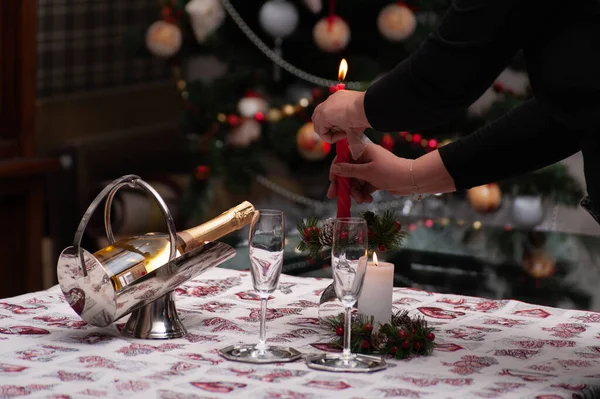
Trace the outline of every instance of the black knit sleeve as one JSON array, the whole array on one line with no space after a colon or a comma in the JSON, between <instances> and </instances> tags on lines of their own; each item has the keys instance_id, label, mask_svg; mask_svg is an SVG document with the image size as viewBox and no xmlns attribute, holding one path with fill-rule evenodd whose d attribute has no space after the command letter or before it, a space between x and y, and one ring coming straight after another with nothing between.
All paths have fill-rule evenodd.
<instances>
[{"instance_id":1,"label":"black knit sleeve","mask_svg":"<svg viewBox=\"0 0 600 399\"><path fill-rule=\"evenodd\" d=\"M484 184L498 181L550 165L572 155L581 149L580 142L584 131L568 130L535 100L531 99L523 103L492 123L469 135L440 148L439 153L449 173L453 179L457 190L467 189Z\"/></svg>"},{"instance_id":2,"label":"black knit sleeve","mask_svg":"<svg viewBox=\"0 0 600 399\"><path fill-rule=\"evenodd\" d=\"M455 0L436 29L412 55L383 77L371 85L366 91L364 103L367 119L373 128L380 131L417 130L437 126L455 117L478 98L485 91L523 45L535 25L532 13L522 1L514 0Z\"/></svg>"}]
</instances>

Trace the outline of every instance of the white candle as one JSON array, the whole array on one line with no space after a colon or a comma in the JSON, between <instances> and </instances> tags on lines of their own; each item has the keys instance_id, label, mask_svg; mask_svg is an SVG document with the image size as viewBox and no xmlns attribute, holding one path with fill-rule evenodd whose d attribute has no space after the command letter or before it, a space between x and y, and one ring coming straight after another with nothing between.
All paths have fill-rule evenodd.
<instances>
[{"instance_id":1,"label":"white candle","mask_svg":"<svg viewBox=\"0 0 600 399\"><path fill-rule=\"evenodd\" d=\"M373 262L368 262L366 273L361 293L358 302L358 309L359 313L368 317L374 316L373 328L376 330L382 325L391 322L393 294L394 268L394 264L386 262L379 262L375 253L373 256Z\"/></svg>"}]
</instances>

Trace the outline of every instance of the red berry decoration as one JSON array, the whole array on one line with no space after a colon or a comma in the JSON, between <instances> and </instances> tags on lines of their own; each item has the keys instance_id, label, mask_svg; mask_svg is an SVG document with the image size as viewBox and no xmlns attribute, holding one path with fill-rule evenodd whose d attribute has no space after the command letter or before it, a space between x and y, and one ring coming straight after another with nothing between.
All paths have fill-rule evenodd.
<instances>
[{"instance_id":1,"label":"red berry decoration","mask_svg":"<svg viewBox=\"0 0 600 399\"><path fill-rule=\"evenodd\" d=\"M306 227L304 230L304 234L306 238L309 238L310 234L310 230L311 231L309 227Z\"/></svg>"},{"instance_id":2,"label":"red berry decoration","mask_svg":"<svg viewBox=\"0 0 600 399\"><path fill-rule=\"evenodd\" d=\"M390 354L393 356L395 356L397 352L397 348L398 347L394 346L390 349Z\"/></svg>"},{"instance_id":3,"label":"red berry decoration","mask_svg":"<svg viewBox=\"0 0 600 399\"><path fill-rule=\"evenodd\" d=\"M416 351L419 351L420 350L422 346L421 342L418 341L414 343L413 346Z\"/></svg>"},{"instance_id":4,"label":"red berry decoration","mask_svg":"<svg viewBox=\"0 0 600 399\"><path fill-rule=\"evenodd\" d=\"M315 226L313 227L312 228L312 232L313 230L316 234L317 233L319 232L319 228Z\"/></svg>"},{"instance_id":5,"label":"red berry decoration","mask_svg":"<svg viewBox=\"0 0 600 399\"><path fill-rule=\"evenodd\" d=\"M336 335L339 336L343 336L344 334L344 328L340 326L339 325L336 329Z\"/></svg>"},{"instance_id":6,"label":"red berry decoration","mask_svg":"<svg viewBox=\"0 0 600 399\"><path fill-rule=\"evenodd\" d=\"M433 332L429 332L426 337L430 342L431 340L431 342L435 340L435 334Z\"/></svg>"},{"instance_id":7,"label":"red berry decoration","mask_svg":"<svg viewBox=\"0 0 600 399\"><path fill-rule=\"evenodd\" d=\"M364 325L363 330L368 333L371 333L373 330L373 328L372 324L368 323Z\"/></svg>"},{"instance_id":8,"label":"red berry decoration","mask_svg":"<svg viewBox=\"0 0 600 399\"><path fill-rule=\"evenodd\" d=\"M386 250L386 249L385 245L381 244L378 245L378 250L381 252L385 252Z\"/></svg>"},{"instance_id":9,"label":"red berry decoration","mask_svg":"<svg viewBox=\"0 0 600 399\"><path fill-rule=\"evenodd\" d=\"M398 334L398 338L403 339L407 338L407 333L403 330L399 330L397 336Z\"/></svg>"},{"instance_id":10,"label":"red berry decoration","mask_svg":"<svg viewBox=\"0 0 600 399\"><path fill-rule=\"evenodd\" d=\"M370 345L368 340L363 340L362 345L362 349L366 350L369 349Z\"/></svg>"},{"instance_id":11,"label":"red berry decoration","mask_svg":"<svg viewBox=\"0 0 600 399\"><path fill-rule=\"evenodd\" d=\"M402 227L402 223L401 225L400 221L395 221L394 223L396 231L400 231Z\"/></svg>"},{"instance_id":12,"label":"red berry decoration","mask_svg":"<svg viewBox=\"0 0 600 399\"><path fill-rule=\"evenodd\" d=\"M411 345L410 341L406 340L404 340L401 345L401 346L403 350L406 350L410 349Z\"/></svg>"}]
</instances>

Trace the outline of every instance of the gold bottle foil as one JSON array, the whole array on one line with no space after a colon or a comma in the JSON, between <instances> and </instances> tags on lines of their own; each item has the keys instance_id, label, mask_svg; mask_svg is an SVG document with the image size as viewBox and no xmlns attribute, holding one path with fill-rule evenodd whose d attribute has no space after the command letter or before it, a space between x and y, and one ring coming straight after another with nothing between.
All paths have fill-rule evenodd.
<instances>
[{"instance_id":1,"label":"gold bottle foil","mask_svg":"<svg viewBox=\"0 0 600 399\"><path fill-rule=\"evenodd\" d=\"M181 239L186 243L185 248L186 253L206 241L214 241L234 231L238 230L247 225L251 222L255 212L255 207L250 203L244 200L244 202L224 212L220 215L198 226L186 230L178 234Z\"/></svg>"}]
</instances>

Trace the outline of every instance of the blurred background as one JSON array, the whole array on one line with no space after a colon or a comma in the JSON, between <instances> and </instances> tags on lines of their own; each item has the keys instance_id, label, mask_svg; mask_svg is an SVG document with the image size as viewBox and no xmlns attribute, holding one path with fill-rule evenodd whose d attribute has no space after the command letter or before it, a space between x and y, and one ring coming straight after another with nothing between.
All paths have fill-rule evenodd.
<instances>
[{"instance_id":1,"label":"blurred background","mask_svg":"<svg viewBox=\"0 0 600 399\"><path fill-rule=\"evenodd\" d=\"M444 13L450 0L419 0L400 2L377 0L258 0L0 0L0 240L0 298L47 288L57 283L55 273L57 254L71 244L81 217L92 200L110 180L126 174L137 174L152 184L168 203L180 230L200 223L247 199L257 206L284 210L288 229L284 274L331 277L327 260L312 260L295 249L300 240L295 223L312 216L324 219L335 215L335 202L325 200L328 167L334 155L331 146L319 140L310 123L311 110L334 91L340 59L348 59L347 88L361 90L415 51ZM380 194L370 206L353 206L353 212L393 210L409 235L402 250L378 254L396 265L395 285L490 298L510 298L557 307L600 310L600 226L577 204L585 192L581 155L577 154L563 162L528 175L458 193L428 197L422 201ZM427 131L395 132L366 131L373 141L401 156L418 157L486 124L532 95L522 59L518 54L481 98L452 123ZM119 237L165 230L159 209L139 191L122 191L115 200L112 223ZM92 252L107 245L101 211L91 221L82 245ZM238 249L238 255L223 267L247 269L246 229L224 238ZM531 151L543 151L544 142Z\"/></svg>"}]
</instances>

